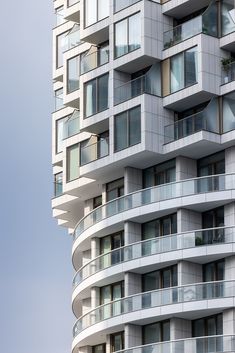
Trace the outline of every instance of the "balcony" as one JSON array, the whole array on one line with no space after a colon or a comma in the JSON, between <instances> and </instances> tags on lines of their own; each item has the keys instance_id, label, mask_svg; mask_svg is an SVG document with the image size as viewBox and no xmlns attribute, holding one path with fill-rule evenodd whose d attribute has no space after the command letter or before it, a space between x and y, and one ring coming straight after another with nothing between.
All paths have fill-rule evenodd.
<instances>
[{"instance_id":1,"label":"balcony","mask_svg":"<svg viewBox=\"0 0 235 353\"><path fill-rule=\"evenodd\" d=\"M114 91L114 105L117 105L140 95L145 94L149 94L161 97L161 86L160 81L158 82L152 82L156 80L154 80L152 75L146 74L144 75L139 77L135 79L123 84L120 86L115 88Z\"/></svg>"},{"instance_id":2,"label":"balcony","mask_svg":"<svg viewBox=\"0 0 235 353\"><path fill-rule=\"evenodd\" d=\"M97 208L84 217L76 226L73 236L75 240L86 230L90 227L105 219L123 212L136 208L158 202L186 196L191 196L206 193L230 190L234 188L235 182L235 174L222 174L218 175L214 175L183 180L152 187L131 193L113 200Z\"/></svg>"},{"instance_id":3,"label":"balcony","mask_svg":"<svg viewBox=\"0 0 235 353\"><path fill-rule=\"evenodd\" d=\"M82 43L80 40L80 26L77 24L75 24L72 28L67 34L65 38L65 43L63 52L64 52L73 48L77 46Z\"/></svg>"},{"instance_id":4,"label":"balcony","mask_svg":"<svg viewBox=\"0 0 235 353\"><path fill-rule=\"evenodd\" d=\"M188 136L195 133L203 130L208 132L219 133L219 125L218 120L211 111L210 106L214 103L210 102L204 110L195 114L178 121L172 124L165 126L164 131L164 143L166 144L180 139Z\"/></svg>"},{"instance_id":5,"label":"balcony","mask_svg":"<svg viewBox=\"0 0 235 353\"><path fill-rule=\"evenodd\" d=\"M81 74L84 74L101 66L108 63L109 61L109 48L107 45L106 47L98 49L99 50L95 49L92 53L90 49L86 54L81 56Z\"/></svg>"},{"instance_id":6,"label":"balcony","mask_svg":"<svg viewBox=\"0 0 235 353\"><path fill-rule=\"evenodd\" d=\"M235 280L229 280L227 281L219 281L198 283L192 284L149 291L122 298L105 304L93 309L78 319L73 329L73 336L76 337L80 332L94 324L122 315L138 311L175 304L200 301L204 301L216 299L234 298L235 294ZM125 319L120 322L124 323ZM223 302L225 306L227 305Z\"/></svg>"},{"instance_id":7,"label":"balcony","mask_svg":"<svg viewBox=\"0 0 235 353\"><path fill-rule=\"evenodd\" d=\"M193 248L198 246L217 245L229 243L233 243L235 240L235 227L219 227L217 228L205 229L176 234L150 239L124 246L101 255L87 263L83 267L79 269L74 278L73 283L74 288L84 280L89 277L98 272L121 263L152 255L159 254L166 252L186 249Z\"/></svg>"},{"instance_id":8,"label":"balcony","mask_svg":"<svg viewBox=\"0 0 235 353\"><path fill-rule=\"evenodd\" d=\"M208 22L208 16L214 15L214 22L216 22L216 13L211 12L214 10L214 4L211 4L205 11L202 15L196 17L180 25L175 27L171 30L164 32L163 37L164 49L166 49L177 44L194 36L198 34L203 33L212 36L217 37L217 25L213 25L213 22L210 16L210 22Z\"/></svg>"},{"instance_id":9,"label":"balcony","mask_svg":"<svg viewBox=\"0 0 235 353\"><path fill-rule=\"evenodd\" d=\"M223 66L222 73L222 84L226 84L235 80L235 60L234 62L230 62L229 64Z\"/></svg>"},{"instance_id":10,"label":"balcony","mask_svg":"<svg viewBox=\"0 0 235 353\"><path fill-rule=\"evenodd\" d=\"M78 111L74 111L74 112L65 122L63 128L63 139L66 139L70 137L79 133L80 131L80 112Z\"/></svg>"},{"instance_id":11,"label":"balcony","mask_svg":"<svg viewBox=\"0 0 235 353\"><path fill-rule=\"evenodd\" d=\"M100 139L96 142L88 145L88 144L82 147L82 145L80 153L81 157L80 162L80 166L82 166L107 156L109 155L109 139L108 137L106 138L102 138Z\"/></svg>"}]
</instances>

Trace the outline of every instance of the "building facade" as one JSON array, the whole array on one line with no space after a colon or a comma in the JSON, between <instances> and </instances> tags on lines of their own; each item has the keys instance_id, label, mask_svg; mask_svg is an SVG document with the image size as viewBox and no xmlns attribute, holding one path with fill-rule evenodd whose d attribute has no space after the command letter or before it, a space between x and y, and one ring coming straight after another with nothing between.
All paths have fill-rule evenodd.
<instances>
[{"instance_id":1,"label":"building facade","mask_svg":"<svg viewBox=\"0 0 235 353\"><path fill-rule=\"evenodd\" d=\"M235 0L54 0L56 23L53 33L53 86L55 94L55 110L52 116L52 157L54 180L53 215L73 238L72 260L75 271L72 294L72 307L76 320L73 330L72 353L110 353L121 351L128 353L181 353L235 352Z\"/></svg>"}]
</instances>

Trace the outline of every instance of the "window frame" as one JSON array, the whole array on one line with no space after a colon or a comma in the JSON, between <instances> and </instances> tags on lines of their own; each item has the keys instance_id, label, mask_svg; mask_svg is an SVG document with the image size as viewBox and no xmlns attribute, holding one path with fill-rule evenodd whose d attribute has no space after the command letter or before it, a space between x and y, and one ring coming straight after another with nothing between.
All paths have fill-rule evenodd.
<instances>
[{"instance_id":1,"label":"window frame","mask_svg":"<svg viewBox=\"0 0 235 353\"><path fill-rule=\"evenodd\" d=\"M105 73L88 81L84 83L84 101L83 99L84 105L84 119L85 119L89 118L106 110L109 109L109 72L107 72ZM108 90L107 101L107 106L106 108L101 110L97 109L98 107L99 94L98 83L100 78L106 76L108 77L107 92ZM86 113L87 103L86 105L87 97L87 92L86 88L89 83L93 82L94 80L95 84L95 91L96 89L95 96L95 108L96 106L95 112L87 116Z\"/></svg>"}]
</instances>

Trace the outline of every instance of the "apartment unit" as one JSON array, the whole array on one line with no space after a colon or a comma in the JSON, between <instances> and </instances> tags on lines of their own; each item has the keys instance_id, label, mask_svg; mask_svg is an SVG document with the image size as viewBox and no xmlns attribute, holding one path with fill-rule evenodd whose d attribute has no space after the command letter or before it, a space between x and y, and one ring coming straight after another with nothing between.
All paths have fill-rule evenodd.
<instances>
[{"instance_id":1,"label":"apartment unit","mask_svg":"<svg viewBox=\"0 0 235 353\"><path fill-rule=\"evenodd\" d=\"M55 110L52 115L52 157L54 180L53 215L73 238L72 259L75 273L72 290L72 307L76 320L73 330L72 353L170 353L235 352L235 0L54 0L56 23L53 33L53 86L55 94Z\"/></svg>"}]
</instances>

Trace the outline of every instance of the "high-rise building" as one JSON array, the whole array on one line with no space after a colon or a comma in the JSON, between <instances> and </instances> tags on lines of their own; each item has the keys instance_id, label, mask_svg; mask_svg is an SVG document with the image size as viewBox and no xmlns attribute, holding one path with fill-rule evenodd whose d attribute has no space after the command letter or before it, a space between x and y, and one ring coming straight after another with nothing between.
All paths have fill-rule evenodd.
<instances>
[{"instance_id":1,"label":"high-rise building","mask_svg":"<svg viewBox=\"0 0 235 353\"><path fill-rule=\"evenodd\" d=\"M53 130L52 158L54 179L53 215L61 226L66 227L73 238L72 260L75 271L73 282L72 307L76 320L73 330L72 353L110 353L121 350L127 353L182 353L235 352L235 0L54 0L57 24L53 32L53 77L55 97L55 111L52 116Z\"/></svg>"}]
</instances>

